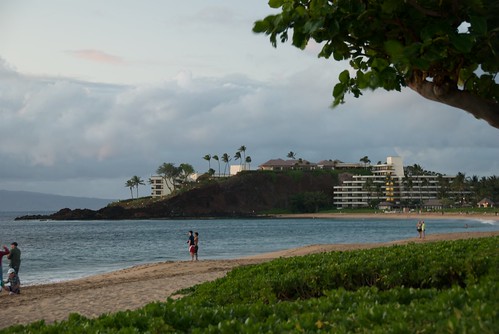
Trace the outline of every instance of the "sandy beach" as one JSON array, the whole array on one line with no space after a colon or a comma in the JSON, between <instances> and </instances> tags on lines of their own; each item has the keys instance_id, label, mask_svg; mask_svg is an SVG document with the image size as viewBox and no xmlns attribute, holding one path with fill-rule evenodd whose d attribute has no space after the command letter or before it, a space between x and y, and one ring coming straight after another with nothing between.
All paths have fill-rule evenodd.
<instances>
[{"instance_id":1,"label":"sandy beach","mask_svg":"<svg viewBox=\"0 0 499 334\"><path fill-rule=\"evenodd\" d=\"M275 218L302 218L306 219L313 218L361 219L373 219L377 218L384 219L412 219L416 221L422 219L444 219L448 220L463 219L475 219L489 221L487 220L499 221L499 209L497 213L489 213L485 214L481 213L468 213L464 212L460 213L448 213L428 212L418 213L414 212L402 213L387 213L381 212L373 214L363 214L341 213L341 211L337 213L295 214L286 214L274 215Z\"/></svg>"},{"instance_id":2,"label":"sandy beach","mask_svg":"<svg viewBox=\"0 0 499 334\"><path fill-rule=\"evenodd\" d=\"M175 291L222 277L229 271L238 266L260 263L281 257L289 257L329 251L344 251L388 246L399 244L426 242L495 236L499 235L499 231L493 232L468 232L434 235L427 235L425 240L414 238L386 243L321 245L314 245L232 260L203 260L196 262L186 261L164 262L138 266L105 274L76 280L44 285L27 286L22 289L22 294L10 296L3 291L0 295L0 308L2 312L0 319L0 329L16 324L26 324L44 319L47 323L66 319L72 313L78 313L87 317L95 317L107 313L113 313L121 310L136 309L154 301L163 301L170 297L175 298Z\"/></svg>"}]
</instances>

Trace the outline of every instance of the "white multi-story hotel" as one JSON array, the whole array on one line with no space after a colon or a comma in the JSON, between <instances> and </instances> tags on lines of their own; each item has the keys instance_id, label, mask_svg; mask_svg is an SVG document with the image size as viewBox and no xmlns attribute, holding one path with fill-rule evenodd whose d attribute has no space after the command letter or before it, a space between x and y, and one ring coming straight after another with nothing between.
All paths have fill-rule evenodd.
<instances>
[{"instance_id":1,"label":"white multi-story hotel","mask_svg":"<svg viewBox=\"0 0 499 334\"><path fill-rule=\"evenodd\" d=\"M373 203L382 204L389 206L397 206L403 203L410 203L416 201L422 203L431 199L437 199L443 184L450 184L455 176L435 175L404 175L403 161L401 157L387 157L387 163L371 166L372 175L354 175L350 178L345 180L339 185L334 187L333 200L333 204L339 208L352 208L371 207Z\"/></svg>"}]
</instances>

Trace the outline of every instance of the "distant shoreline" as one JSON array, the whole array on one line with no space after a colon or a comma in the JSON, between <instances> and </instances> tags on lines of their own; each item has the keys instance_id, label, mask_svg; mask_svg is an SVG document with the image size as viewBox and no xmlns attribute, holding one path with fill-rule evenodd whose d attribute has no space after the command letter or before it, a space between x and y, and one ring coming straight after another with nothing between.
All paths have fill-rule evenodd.
<instances>
[{"instance_id":1,"label":"distant shoreline","mask_svg":"<svg viewBox=\"0 0 499 334\"><path fill-rule=\"evenodd\" d=\"M489 214L477 213L461 213L463 214L455 213L433 213L435 212L419 213L412 212L410 213L382 213L384 212L370 214L342 213L316 213L294 214L278 214L265 216L271 218L290 218L299 219L299 218L308 219L375 219L379 218L384 219L412 219L416 220L433 219L438 219L453 220L460 219L464 220L468 219L485 220L490 220L499 221L499 216L493 213Z\"/></svg>"}]
</instances>

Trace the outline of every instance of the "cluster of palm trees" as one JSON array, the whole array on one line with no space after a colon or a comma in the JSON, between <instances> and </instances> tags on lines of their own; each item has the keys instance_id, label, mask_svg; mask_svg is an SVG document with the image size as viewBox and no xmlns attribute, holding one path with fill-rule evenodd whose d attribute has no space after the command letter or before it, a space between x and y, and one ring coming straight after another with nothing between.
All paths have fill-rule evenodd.
<instances>
[{"instance_id":1,"label":"cluster of palm trees","mask_svg":"<svg viewBox=\"0 0 499 334\"><path fill-rule=\"evenodd\" d=\"M176 190L182 187L190 182L190 176L195 173L193 166L187 163L181 163L177 168L174 163L162 163L155 172L163 178L164 182L172 194Z\"/></svg>"},{"instance_id":2,"label":"cluster of palm trees","mask_svg":"<svg viewBox=\"0 0 499 334\"><path fill-rule=\"evenodd\" d=\"M451 182L441 174L423 169L419 164L405 167L405 175L403 182L405 187L411 191L414 186L413 178L422 175L430 175L437 176L437 180L439 188L438 199L448 200L449 204L462 206L469 205L475 205L477 202L486 197L496 202L499 201L499 178L496 176L484 177L480 178L475 175L471 177L467 177L464 173L458 172ZM425 188L429 186L428 179L423 179L418 185L419 188Z\"/></svg>"},{"instance_id":3,"label":"cluster of palm trees","mask_svg":"<svg viewBox=\"0 0 499 334\"><path fill-rule=\"evenodd\" d=\"M215 176L216 172L211 166L211 160L217 161L218 165L218 176L221 176L221 165L220 160L225 164L224 167L223 176L227 176L226 175L227 170L230 160L231 162L233 157L235 161L239 160L241 168L242 169L243 162L247 167L243 169L250 169L250 165L252 161L251 157L246 155L246 146L242 145L239 148L232 158L228 153L224 153L220 156L215 154L216 155L207 154L202 158L208 162L208 174Z\"/></svg>"},{"instance_id":4,"label":"cluster of palm trees","mask_svg":"<svg viewBox=\"0 0 499 334\"><path fill-rule=\"evenodd\" d=\"M136 188L136 197L138 198L139 195L138 194L139 185L145 185L145 182L138 176L134 175L132 178L126 181L125 187L129 188L131 192L131 197L133 200L133 189Z\"/></svg>"}]
</instances>

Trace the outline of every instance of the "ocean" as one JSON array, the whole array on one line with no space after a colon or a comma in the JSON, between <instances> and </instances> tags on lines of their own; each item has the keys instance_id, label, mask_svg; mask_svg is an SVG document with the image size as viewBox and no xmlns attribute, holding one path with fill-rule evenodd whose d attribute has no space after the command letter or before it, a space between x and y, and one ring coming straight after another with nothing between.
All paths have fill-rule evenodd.
<instances>
[{"instance_id":1,"label":"ocean","mask_svg":"<svg viewBox=\"0 0 499 334\"><path fill-rule=\"evenodd\" d=\"M17 241L22 252L22 262L19 275L23 285L31 285L70 280L126 268L141 264L169 261L190 260L187 245L187 232L191 230L199 232L199 259L229 259L315 244L332 243L336 244L382 242L411 238L417 236L415 219L270 219L217 219L195 220L133 220L111 221L41 221L35 220L15 221L14 218L29 213L23 212L0 212L0 244L9 247L11 242ZM473 231L499 231L499 221L470 219L449 220L427 219L426 224L427 234ZM4 279L8 268L8 260L4 256L3 261Z\"/></svg>"}]
</instances>

